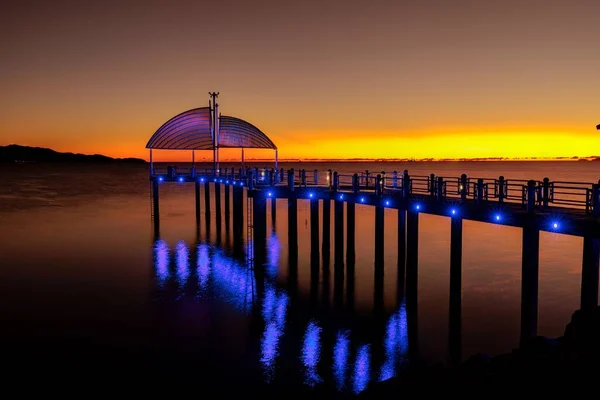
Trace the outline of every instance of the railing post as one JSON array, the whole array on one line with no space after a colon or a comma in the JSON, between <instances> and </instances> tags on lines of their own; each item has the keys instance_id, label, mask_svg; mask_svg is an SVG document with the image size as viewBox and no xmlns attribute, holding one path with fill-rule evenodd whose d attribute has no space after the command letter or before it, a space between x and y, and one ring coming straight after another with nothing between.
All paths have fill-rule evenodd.
<instances>
[{"instance_id":1,"label":"railing post","mask_svg":"<svg viewBox=\"0 0 600 400\"><path fill-rule=\"evenodd\" d=\"M282 167L280 170L280 182L283 182L285 177L284 169Z\"/></svg>"},{"instance_id":2,"label":"railing post","mask_svg":"<svg viewBox=\"0 0 600 400\"><path fill-rule=\"evenodd\" d=\"M306 186L306 171L305 169L301 169L301 186Z\"/></svg>"},{"instance_id":3,"label":"railing post","mask_svg":"<svg viewBox=\"0 0 600 400\"><path fill-rule=\"evenodd\" d=\"M460 183L459 190L461 198L461 201L466 201L468 185L467 187L467 176L466 174L462 174L460 179Z\"/></svg>"},{"instance_id":4,"label":"railing post","mask_svg":"<svg viewBox=\"0 0 600 400\"><path fill-rule=\"evenodd\" d=\"M247 176L248 177L248 181L247 186L249 190L253 190L254 188L254 178L253 180L254 171L250 170Z\"/></svg>"},{"instance_id":5,"label":"railing post","mask_svg":"<svg viewBox=\"0 0 600 400\"><path fill-rule=\"evenodd\" d=\"M482 178L478 178L477 183L477 195L476 193L477 199L477 204L482 204L483 198L483 191L484 183Z\"/></svg>"},{"instance_id":6,"label":"railing post","mask_svg":"<svg viewBox=\"0 0 600 400\"><path fill-rule=\"evenodd\" d=\"M409 170L404 170L403 177L402 186L403 196L405 199L409 197L411 191L410 188L410 177L408 171Z\"/></svg>"},{"instance_id":7,"label":"railing post","mask_svg":"<svg viewBox=\"0 0 600 400\"><path fill-rule=\"evenodd\" d=\"M498 180L498 201L499 203L503 203L504 199L505 185L505 181L504 176L500 176Z\"/></svg>"},{"instance_id":8,"label":"railing post","mask_svg":"<svg viewBox=\"0 0 600 400\"><path fill-rule=\"evenodd\" d=\"M358 193L359 191L359 178L357 173L355 173L352 178L352 188L354 193Z\"/></svg>"},{"instance_id":9,"label":"railing post","mask_svg":"<svg viewBox=\"0 0 600 400\"><path fill-rule=\"evenodd\" d=\"M333 190L336 191L339 189L339 176L337 171L336 171L334 172L333 173Z\"/></svg>"},{"instance_id":10,"label":"railing post","mask_svg":"<svg viewBox=\"0 0 600 400\"><path fill-rule=\"evenodd\" d=\"M436 195L435 186L435 174L431 173L429 177L430 184L429 185L429 192L431 196L435 196Z\"/></svg>"},{"instance_id":11,"label":"railing post","mask_svg":"<svg viewBox=\"0 0 600 400\"><path fill-rule=\"evenodd\" d=\"M333 181L332 170L330 169L328 169L327 176L327 184L330 189L333 187Z\"/></svg>"},{"instance_id":12,"label":"railing post","mask_svg":"<svg viewBox=\"0 0 600 400\"><path fill-rule=\"evenodd\" d=\"M375 189L375 195L377 196L381 196L382 193L381 188L381 174L379 174L376 176Z\"/></svg>"},{"instance_id":13,"label":"railing post","mask_svg":"<svg viewBox=\"0 0 600 400\"><path fill-rule=\"evenodd\" d=\"M393 171L393 188L396 189L397 187L398 179L398 175L397 171Z\"/></svg>"},{"instance_id":14,"label":"railing post","mask_svg":"<svg viewBox=\"0 0 600 400\"><path fill-rule=\"evenodd\" d=\"M549 204L549 177L548 179L547 177L543 179L543 187L542 200L542 204L544 208L547 208Z\"/></svg>"},{"instance_id":15,"label":"railing post","mask_svg":"<svg viewBox=\"0 0 600 400\"><path fill-rule=\"evenodd\" d=\"M288 171L288 190L291 192L295 191L294 190L294 181L295 179L294 174L294 170L293 168Z\"/></svg>"},{"instance_id":16,"label":"railing post","mask_svg":"<svg viewBox=\"0 0 600 400\"><path fill-rule=\"evenodd\" d=\"M314 184L317 185L318 183L318 171L316 168L314 171Z\"/></svg>"},{"instance_id":17,"label":"railing post","mask_svg":"<svg viewBox=\"0 0 600 400\"><path fill-rule=\"evenodd\" d=\"M369 175L370 175L368 170L366 170L365 173L365 187L368 188L369 186Z\"/></svg>"},{"instance_id":18,"label":"railing post","mask_svg":"<svg viewBox=\"0 0 600 400\"><path fill-rule=\"evenodd\" d=\"M443 199L443 179L442 177L438 177L437 180L437 185L436 189L437 193L437 201L442 201Z\"/></svg>"},{"instance_id":19,"label":"railing post","mask_svg":"<svg viewBox=\"0 0 600 400\"><path fill-rule=\"evenodd\" d=\"M384 188L385 190L386 177L386 173L385 171L381 171L381 185L380 189L383 194Z\"/></svg>"},{"instance_id":20,"label":"railing post","mask_svg":"<svg viewBox=\"0 0 600 400\"><path fill-rule=\"evenodd\" d=\"M534 212L535 206L536 183L536 181L532 180L531 180L529 180L527 184L527 212L531 213Z\"/></svg>"},{"instance_id":21,"label":"railing post","mask_svg":"<svg viewBox=\"0 0 600 400\"><path fill-rule=\"evenodd\" d=\"M592 199L591 197L592 214L595 218L596 217L600 216L600 180L598 184L593 184L592 187Z\"/></svg>"}]
</instances>

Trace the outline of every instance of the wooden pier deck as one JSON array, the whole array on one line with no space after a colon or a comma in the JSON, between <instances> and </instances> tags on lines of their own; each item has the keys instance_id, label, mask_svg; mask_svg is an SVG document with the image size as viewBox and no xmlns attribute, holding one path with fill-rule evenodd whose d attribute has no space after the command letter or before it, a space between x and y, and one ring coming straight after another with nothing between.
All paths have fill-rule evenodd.
<instances>
[{"instance_id":1,"label":"wooden pier deck","mask_svg":"<svg viewBox=\"0 0 600 400\"><path fill-rule=\"evenodd\" d=\"M459 321L462 283L462 235L463 219L521 228L523 233L521 307L521 336L525 340L537 334L537 325L540 231L583 236L581 309L598 306L600 251L600 188L599 183L553 182L546 178L541 181L485 178L418 176L410 176L408 172L387 174L339 174L330 170L324 173L313 171L309 180L306 171L244 170L194 170L185 170L151 171L152 207L156 233L159 228L159 187L162 182L195 183L196 223L200 224L200 186L204 187L206 214L210 214L210 189L214 190L217 221L221 218L221 185L225 186L225 218L229 218L231 195L234 237L242 237L246 227L248 240L247 259L257 275L257 282L261 282L267 253L267 204L271 207L271 217L276 218L276 200L286 200L288 205L288 248L291 261L298 257L298 199L310 201L310 260L318 260L321 256L333 252L333 265L336 275L353 269L355 256L356 204L375 207L375 258L374 263L375 285L382 287L385 232L384 213L385 208L398 210L397 235L399 277L403 278L408 315L415 315L418 282L419 214L430 214L448 217L451 221L450 244L450 307ZM323 218L319 218L319 202L322 206ZM334 225L330 227L330 216L333 212ZM332 235L334 239L332 250L329 243ZM409 321L409 326L416 326L416 321ZM249 202L244 205L244 192ZM311 261L311 270L318 262Z\"/></svg>"}]
</instances>

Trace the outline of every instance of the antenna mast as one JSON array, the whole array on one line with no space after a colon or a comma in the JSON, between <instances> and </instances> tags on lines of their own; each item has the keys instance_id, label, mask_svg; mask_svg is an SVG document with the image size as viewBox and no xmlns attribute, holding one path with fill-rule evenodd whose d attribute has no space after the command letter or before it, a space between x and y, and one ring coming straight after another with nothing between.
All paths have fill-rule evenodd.
<instances>
[{"instance_id":1,"label":"antenna mast","mask_svg":"<svg viewBox=\"0 0 600 400\"><path fill-rule=\"evenodd\" d=\"M209 96L211 96L212 102L212 115L213 119L212 124L213 154L213 172L216 177L219 166L218 163L218 147L219 143L218 138L219 131L218 122L218 104L215 102L220 92L208 92Z\"/></svg>"}]
</instances>

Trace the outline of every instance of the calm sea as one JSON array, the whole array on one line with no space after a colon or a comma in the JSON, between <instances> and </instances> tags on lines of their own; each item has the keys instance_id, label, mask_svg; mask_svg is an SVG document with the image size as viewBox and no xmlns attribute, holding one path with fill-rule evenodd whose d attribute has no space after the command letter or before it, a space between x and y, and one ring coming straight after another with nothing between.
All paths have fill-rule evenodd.
<instances>
[{"instance_id":1,"label":"calm sea","mask_svg":"<svg viewBox=\"0 0 600 400\"><path fill-rule=\"evenodd\" d=\"M354 277L335 277L332 255L319 265L319 276L311 275L309 206L303 199L298 202L299 254L297 284L290 284L287 237L287 203L279 200L274 224L269 216L268 260L263 294L257 293L254 273L245 266L243 256L232 250L233 230L224 221L218 230L214 208L208 225L203 212L201 226L196 228L193 185L169 184L161 185L161 235L155 238L150 217L148 166L25 165L0 165L0 316L3 360L24 374L85 373L93 366L126 373L142 369L156 379L181 373L192 374L198 382L211 388L226 378L249 385L297 385L301 387L326 386L345 393L358 393L374 382L392 377L415 360L410 359L406 310L402 297L398 296L396 210L386 209L383 312L375 307L374 244L374 209L358 205L356 211L356 264ZM481 352L498 355L518 347L520 323L521 229L464 221L462 320L462 358ZM421 213L419 229L418 347L416 351L418 361L432 363L448 361L450 219ZM560 337L580 299L582 238L541 232L538 334ZM465 173L472 177L567 180L593 183L600 177L599 162L497 162L417 163L400 164L324 163L279 164L284 168L329 169L344 172L409 170L411 174L455 176Z\"/></svg>"}]
</instances>

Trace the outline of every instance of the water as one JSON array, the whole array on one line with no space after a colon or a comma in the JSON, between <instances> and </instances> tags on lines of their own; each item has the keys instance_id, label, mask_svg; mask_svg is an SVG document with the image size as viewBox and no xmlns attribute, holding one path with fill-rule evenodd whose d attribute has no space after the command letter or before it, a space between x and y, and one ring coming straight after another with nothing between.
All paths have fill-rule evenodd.
<instances>
[{"instance_id":1,"label":"water","mask_svg":"<svg viewBox=\"0 0 600 400\"><path fill-rule=\"evenodd\" d=\"M428 364L448 360L449 310L449 218L421 214L419 229L418 347L411 347L406 306L397 285L396 210L385 209L385 258L382 308L375 302L374 251L374 209L356 205L356 274L336 274L331 258L319 266L319 275L311 274L309 202L298 200L298 275L291 274L287 244L287 207L285 201L278 201L275 225L268 214L268 260L264 282L257 282L234 247L233 230L223 222L218 232L213 199L211 224L207 224L203 213L200 229L196 230L193 185L164 184L161 188L161 237L153 237L146 166L45 166L30 164L0 166L0 316L2 324L3 358L18 370L42 375L78 372L85 375L86 368L103 365L111 372L145 371L156 379L189 374L208 388L230 378L232 388L290 385L306 388L325 386L341 393L358 393L372 383L392 377L408 365L410 350L416 351L417 359ZM462 328L462 359L478 352L501 354L518 346L520 320L521 229L464 221ZM579 307L582 238L543 232L540 239L539 335L560 336L573 311ZM331 169L341 172L410 170L412 174L460 175L530 179L598 181L597 162L544 162L420 163L400 164L281 164L282 168Z\"/></svg>"}]
</instances>

